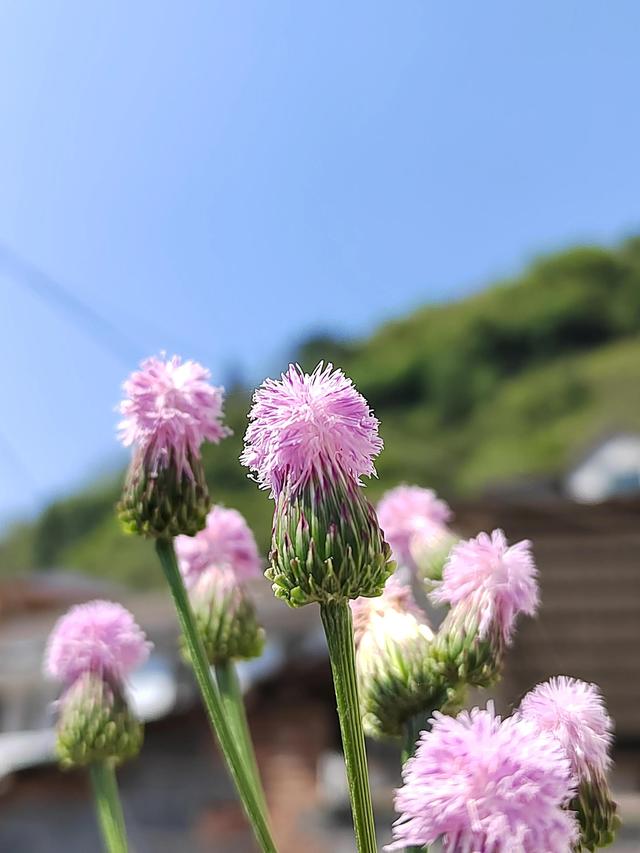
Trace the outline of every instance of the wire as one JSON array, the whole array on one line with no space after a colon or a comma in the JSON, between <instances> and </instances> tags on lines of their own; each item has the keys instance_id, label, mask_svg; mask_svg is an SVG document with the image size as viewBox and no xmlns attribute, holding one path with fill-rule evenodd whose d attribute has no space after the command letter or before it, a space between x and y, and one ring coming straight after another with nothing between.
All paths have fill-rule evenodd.
<instances>
[{"instance_id":1,"label":"wire","mask_svg":"<svg viewBox=\"0 0 640 853\"><path fill-rule=\"evenodd\" d=\"M76 296L47 274L22 258L10 248L0 243L0 271L27 288L39 298L71 316L89 336L105 350L128 366L139 361L140 348L114 324Z\"/></svg>"}]
</instances>

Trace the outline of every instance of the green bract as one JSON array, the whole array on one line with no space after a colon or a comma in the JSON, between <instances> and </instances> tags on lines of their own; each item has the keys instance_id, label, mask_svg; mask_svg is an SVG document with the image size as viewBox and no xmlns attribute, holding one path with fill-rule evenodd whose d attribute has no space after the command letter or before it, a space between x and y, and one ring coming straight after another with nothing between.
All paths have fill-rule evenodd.
<instances>
[{"instance_id":1,"label":"green bract","mask_svg":"<svg viewBox=\"0 0 640 853\"><path fill-rule=\"evenodd\" d=\"M122 498L118 506L118 514L126 530L146 537L167 538L182 534L192 536L204 528L211 503L201 458L188 453L188 459L191 476L184 469L181 473L171 456L166 465L153 472L149 471L141 455L136 453L127 474Z\"/></svg>"},{"instance_id":2,"label":"green bract","mask_svg":"<svg viewBox=\"0 0 640 853\"><path fill-rule=\"evenodd\" d=\"M417 635L399 645L391 639L368 654L363 649L358 650L357 664L360 701L365 731L371 737L401 737L407 722L418 715L424 715L426 721L434 709L441 709L453 696L453 690L447 686L439 673L431 654L432 642L425 637Z\"/></svg>"},{"instance_id":3,"label":"green bract","mask_svg":"<svg viewBox=\"0 0 640 853\"><path fill-rule=\"evenodd\" d=\"M389 546L385 541L372 505L367 501L356 481L334 468L322 481L315 475L293 495L285 487L278 497L275 511L270 568L266 572L276 596L285 600L293 608L313 602L343 601L361 596L372 597L379 595L394 567Z\"/></svg>"},{"instance_id":4,"label":"green bract","mask_svg":"<svg viewBox=\"0 0 640 853\"><path fill-rule=\"evenodd\" d=\"M580 783L577 796L572 800L569 808L577 813L578 820L580 827L580 841L576 850L583 850L593 851L611 844L614 840L621 823L617 813L617 805L613 799L606 779L602 778L593 781L584 781Z\"/></svg>"},{"instance_id":5,"label":"green bract","mask_svg":"<svg viewBox=\"0 0 640 853\"><path fill-rule=\"evenodd\" d=\"M258 623L253 603L240 585L219 594L192 598L192 605L197 628L200 634L209 662L213 665L227 661L259 657L263 651L265 639L264 629Z\"/></svg>"},{"instance_id":6,"label":"green bract","mask_svg":"<svg viewBox=\"0 0 640 853\"><path fill-rule=\"evenodd\" d=\"M61 765L67 768L83 766L105 760L111 760L120 763L137 755L141 747L143 739L143 727L132 713L123 697L97 674L85 673L76 680L61 700L61 709L57 729L56 751Z\"/></svg>"},{"instance_id":7,"label":"green bract","mask_svg":"<svg viewBox=\"0 0 640 853\"><path fill-rule=\"evenodd\" d=\"M500 679L504 655L504 641L497 625L492 624L484 637L480 638L478 629L479 615L475 609L462 606L454 606L446 616L438 632L434 643L433 656L444 680L450 684L466 684L478 687L490 687Z\"/></svg>"}]
</instances>

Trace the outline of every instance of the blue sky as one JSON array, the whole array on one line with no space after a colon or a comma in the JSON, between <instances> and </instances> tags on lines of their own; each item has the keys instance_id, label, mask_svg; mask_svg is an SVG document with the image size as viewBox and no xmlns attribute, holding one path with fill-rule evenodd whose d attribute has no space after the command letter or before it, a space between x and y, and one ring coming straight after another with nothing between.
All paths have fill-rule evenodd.
<instances>
[{"instance_id":1,"label":"blue sky","mask_svg":"<svg viewBox=\"0 0 640 853\"><path fill-rule=\"evenodd\" d=\"M534 254L577 241L613 241L640 228L640 114L637 108L639 3L586 0L514 2L261 2L107 3L8 0L0 6L0 341L4 401L0 432L0 519L33 511L51 496L69 490L119 458L113 434L120 383L139 357L164 349L200 358L219 379L238 369L251 383L283 367L295 341L316 329L357 336L420 303L454 298L519 269ZM50 277L99 316L98 320L33 290L11 252Z\"/></svg>"}]
</instances>

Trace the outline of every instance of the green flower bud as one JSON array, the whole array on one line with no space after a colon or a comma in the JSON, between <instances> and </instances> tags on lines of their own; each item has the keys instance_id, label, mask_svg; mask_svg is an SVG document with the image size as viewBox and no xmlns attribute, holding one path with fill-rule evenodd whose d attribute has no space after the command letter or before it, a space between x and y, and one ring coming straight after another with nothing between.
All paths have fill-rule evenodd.
<instances>
[{"instance_id":1,"label":"green flower bud","mask_svg":"<svg viewBox=\"0 0 640 853\"><path fill-rule=\"evenodd\" d=\"M497 624L492 624L484 637L480 637L479 628L479 617L475 610L464 605L454 605L445 618L435 638L433 655L443 679L449 684L460 684L486 688L494 685L500 678L504 659L505 645L502 633Z\"/></svg>"},{"instance_id":2,"label":"green flower bud","mask_svg":"<svg viewBox=\"0 0 640 853\"><path fill-rule=\"evenodd\" d=\"M440 537L432 537L428 540L416 536L411 546L411 554L419 577L429 585L442 580L443 569L452 548L459 540L457 536L444 528Z\"/></svg>"},{"instance_id":3,"label":"green flower bud","mask_svg":"<svg viewBox=\"0 0 640 853\"><path fill-rule=\"evenodd\" d=\"M580 830L580 841L575 851L594 851L600 848L608 846L613 843L621 822L617 812L617 805L613 799L608 783L603 776L593 780L581 782L576 796L568 807L577 814Z\"/></svg>"},{"instance_id":4,"label":"green flower bud","mask_svg":"<svg viewBox=\"0 0 640 853\"><path fill-rule=\"evenodd\" d=\"M379 596L394 567L389 546L385 541L374 509L364 496L356 481L335 468L325 477L313 476L292 495L286 487L277 498L272 541L271 566L266 573L276 596L283 599L293 608L313 602L343 601L361 596Z\"/></svg>"},{"instance_id":5,"label":"green flower bud","mask_svg":"<svg viewBox=\"0 0 640 853\"><path fill-rule=\"evenodd\" d=\"M416 635L397 642L390 638L382 645L375 644L372 648L363 647L359 649L357 659L358 681L363 724L366 733L373 738L402 736L405 723L422 713L427 718L433 710L441 708L449 700L451 692L442 679L431 657L431 639L417 630Z\"/></svg>"},{"instance_id":6,"label":"green flower bud","mask_svg":"<svg viewBox=\"0 0 640 853\"><path fill-rule=\"evenodd\" d=\"M141 747L143 739L143 728L140 722L135 718L122 695L97 674L85 673L70 686L60 701L56 749L60 763L65 768L84 766L107 759L120 763L137 755Z\"/></svg>"},{"instance_id":7,"label":"green flower bud","mask_svg":"<svg viewBox=\"0 0 640 853\"><path fill-rule=\"evenodd\" d=\"M211 504L202 461L191 452L187 452L188 466L180 469L176 464L172 453L167 464L154 470L147 464L143 453L137 452L134 456L126 477L122 498L118 506L118 514L126 530L146 537L169 538L182 534L192 536L204 527Z\"/></svg>"},{"instance_id":8,"label":"green flower bud","mask_svg":"<svg viewBox=\"0 0 640 853\"><path fill-rule=\"evenodd\" d=\"M230 660L249 659L261 656L264 647L265 633L257 619L254 605L244 586L236 581L233 572L222 569L212 568L203 574L189 593L197 626L205 647L209 661L212 665ZM185 647L182 652L187 655Z\"/></svg>"},{"instance_id":9,"label":"green flower bud","mask_svg":"<svg viewBox=\"0 0 640 853\"><path fill-rule=\"evenodd\" d=\"M352 603L355 639L357 643L356 664L361 709L365 731L372 737L394 737L403 735L405 724L417 717L428 718L434 710L443 708L455 698L454 689L445 682L433 656L433 633L427 622L425 615L415 602L409 585L393 577L388 580L382 595L376 598L361 598Z\"/></svg>"}]
</instances>

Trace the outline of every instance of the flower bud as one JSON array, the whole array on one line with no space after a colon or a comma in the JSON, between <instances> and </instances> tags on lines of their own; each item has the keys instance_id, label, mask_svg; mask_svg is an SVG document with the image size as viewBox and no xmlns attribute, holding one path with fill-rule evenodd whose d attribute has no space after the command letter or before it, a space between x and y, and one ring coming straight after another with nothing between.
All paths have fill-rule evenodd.
<instances>
[{"instance_id":1,"label":"flower bud","mask_svg":"<svg viewBox=\"0 0 640 853\"><path fill-rule=\"evenodd\" d=\"M141 748L143 737L143 727L133 715L120 692L94 673L87 672L77 678L60 699L56 749L60 764L66 768L85 766L99 761L108 760L119 763L136 756Z\"/></svg>"},{"instance_id":2,"label":"flower bud","mask_svg":"<svg viewBox=\"0 0 640 853\"><path fill-rule=\"evenodd\" d=\"M261 656L264 647L265 633L258 621L253 603L247 593L245 586L237 582L232 572L211 568L202 574L190 591L190 597L197 626L207 653L208 660L212 665L230 660L249 659Z\"/></svg>"},{"instance_id":3,"label":"flower bud","mask_svg":"<svg viewBox=\"0 0 640 853\"><path fill-rule=\"evenodd\" d=\"M313 602L353 599L362 596L378 596L393 568L390 550L382 535L374 510L354 481L347 479L337 470L321 484L312 480L292 496L285 490L278 498L275 514L270 567L265 574L272 583L274 594L295 608Z\"/></svg>"},{"instance_id":4,"label":"flower bud","mask_svg":"<svg viewBox=\"0 0 640 853\"><path fill-rule=\"evenodd\" d=\"M443 571L452 548L460 541L458 536L447 529L442 529L437 532L433 531L425 532L414 537L411 544L411 553L417 576L427 583L427 588L442 580Z\"/></svg>"},{"instance_id":5,"label":"flower bud","mask_svg":"<svg viewBox=\"0 0 640 853\"><path fill-rule=\"evenodd\" d=\"M434 644L433 654L443 678L449 683L454 684L458 683L487 688L493 685L499 680L504 659L505 645L502 635L495 624L489 625L485 633L479 631L479 619L474 607L455 606L449 611L438 631Z\"/></svg>"},{"instance_id":6,"label":"flower bud","mask_svg":"<svg viewBox=\"0 0 640 853\"><path fill-rule=\"evenodd\" d=\"M418 715L424 715L426 720L433 710L443 708L451 694L435 666L432 652L433 634L425 615L415 603L409 586L392 577L387 581L383 594L376 598L360 598L352 603L355 636L357 644L356 661L360 701L365 730L371 737L402 736L404 724Z\"/></svg>"},{"instance_id":7,"label":"flower bud","mask_svg":"<svg viewBox=\"0 0 640 853\"><path fill-rule=\"evenodd\" d=\"M582 850L593 851L612 844L621 825L621 821L617 813L617 805L613 798L608 782L605 777L601 776L588 781L581 781L577 796L570 802L569 809L576 812L580 829L580 843L577 849Z\"/></svg>"},{"instance_id":8,"label":"flower bud","mask_svg":"<svg viewBox=\"0 0 640 853\"><path fill-rule=\"evenodd\" d=\"M145 461L144 453L140 452L135 454L126 477L122 498L118 505L118 515L126 531L147 537L174 537L181 534L192 536L204 527L207 515L211 507L211 502L201 459L187 452L188 469L180 470L175 463L174 453L170 453L166 466L154 472Z\"/></svg>"}]
</instances>

